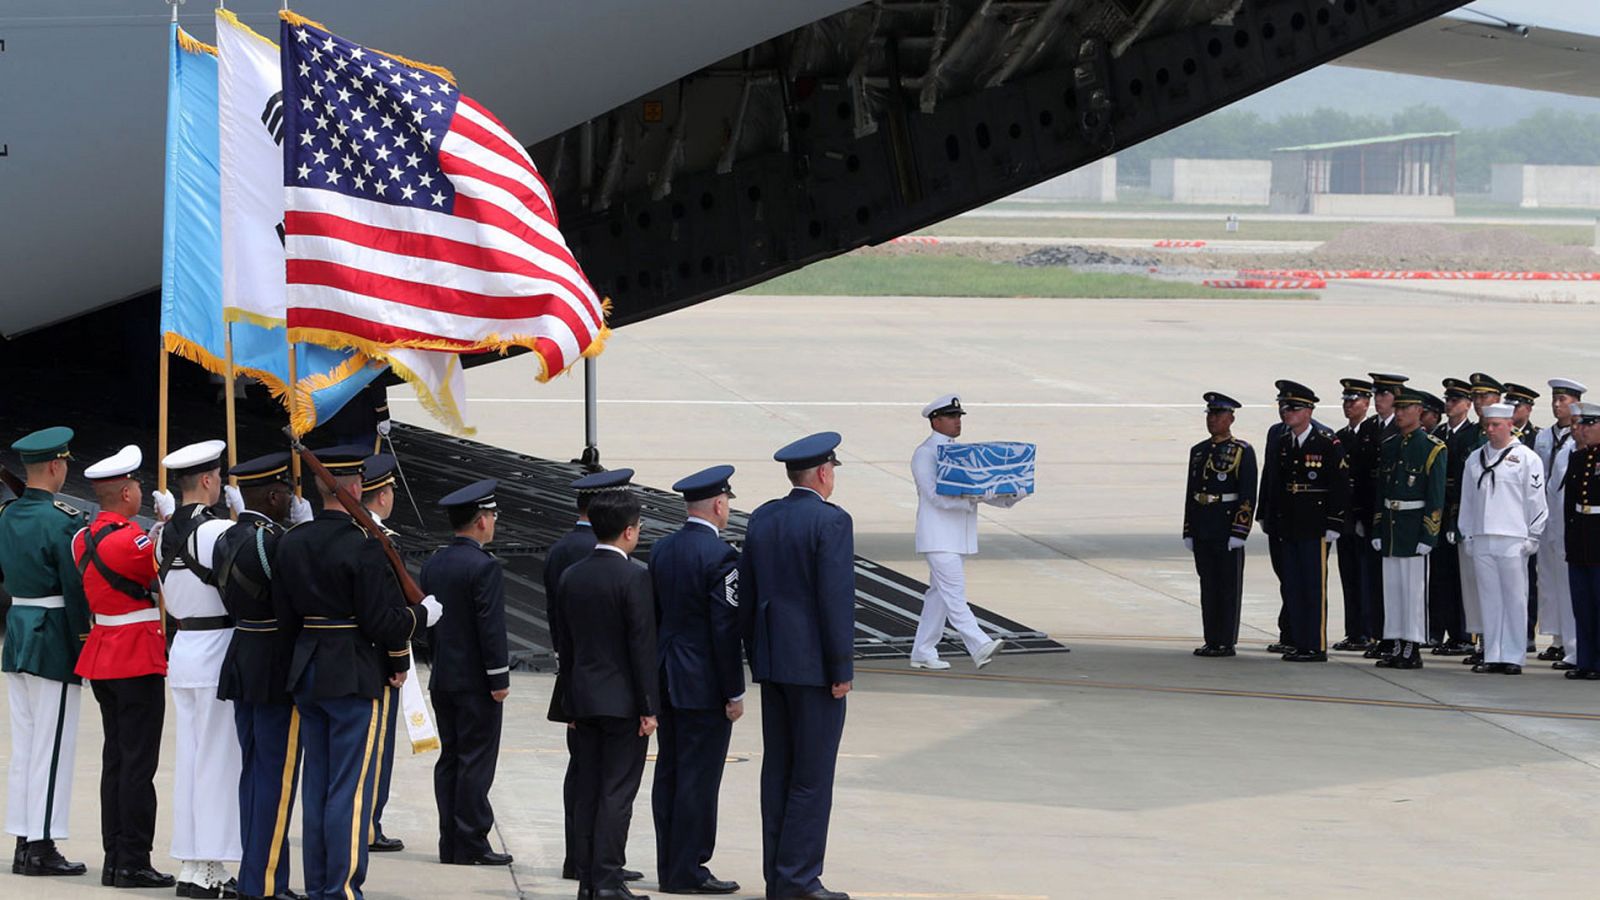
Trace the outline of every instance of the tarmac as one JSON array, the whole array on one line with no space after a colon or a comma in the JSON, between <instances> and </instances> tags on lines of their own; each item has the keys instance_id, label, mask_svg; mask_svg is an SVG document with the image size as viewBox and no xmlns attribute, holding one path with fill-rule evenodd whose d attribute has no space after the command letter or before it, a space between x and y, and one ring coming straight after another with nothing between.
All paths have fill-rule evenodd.
<instances>
[{"instance_id":1,"label":"tarmac","mask_svg":"<svg viewBox=\"0 0 1600 900\"><path fill-rule=\"evenodd\" d=\"M971 599L1058 638L1072 653L999 658L981 673L959 658L947 675L912 671L897 662L859 665L841 755L824 883L857 897L945 900L1141 897L1583 896L1600 876L1600 688L1531 663L1521 677L1474 675L1454 658L1430 658L1421 672L1386 672L1349 653L1322 665L1289 665L1264 652L1279 605L1260 532L1249 543L1239 657L1195 659L1200 624L1196 575L1179 539L1186 449L1204 436L1201 393L1219 389L1244 401L1236 432L1257 444L1273 418L1274 379L1302 380L1326 398L1318 419L1338 427L1338 378L1398 369L1425 387L1478 370L1534 386L1561 375L1600 385L1592 312L1579 302L1529 306L1525 297L1443 295L1387 286L1333 286L1315 300L1086 300L728 297L617 331L598 364L599 444L606 465L635 467L638 482L661 486L710 463L735 463L736 506L750 509L787 488L770 452L795 437L825 428L844 434L835 500L854 515L858 553L921 577L911 538L915 501L907 459L927 430L916 411L932 396L955 389L969 410L964 438L1037 442L1039 492L1011 510L986 509L968 576ZM367 897L573 897L576 885L560 880L563 731L543 718L551 677L514 673L494 799L498 844L517 857L511 870L440 866L435 859L430 755L400 756L384 830L408 842L404 853L372 856ZM583 440L582 375L537 385L531 361L520 357L469 371L467 416L485 442L556 459L577 456ZM759 809L760 703L734 728L713 871L761 897ZM85 697L68 854L96 868L99 719ZM629 865L647 872L637 889L652 894L654 878L649 766L629 837ZM0 896L56 899L105 891L89 878L0 882ZM1329 641L1342 637L1338 577L1329 576ZM428 424L398 388L391 399L399 418ZM156 857L164 867L170 820L163 805ZM170 742L157 791L171 797Z\"/></svg>"}]
</instances>

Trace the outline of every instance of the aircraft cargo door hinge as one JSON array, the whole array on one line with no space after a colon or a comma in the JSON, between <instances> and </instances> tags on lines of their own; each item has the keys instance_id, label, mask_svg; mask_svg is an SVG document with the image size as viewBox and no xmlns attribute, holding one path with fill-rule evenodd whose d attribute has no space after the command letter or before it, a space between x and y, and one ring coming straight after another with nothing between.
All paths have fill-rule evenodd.
<instances>
[{"instance_id":1,"label":"aircraft cargo door hinge","mask_svg":"<svg viewBox=\"0 0 1600 900\"><path fill-rule=\"evenodd\" d=\"M1073 69L1073 84L1079 127L1086 142L1097 149L1108 151L1114 147L1115 139L1112 127L1112 102L1108 55L1104 42L1089 37L1080 43L1078 58Z\"/></svg>"}]
</instances>

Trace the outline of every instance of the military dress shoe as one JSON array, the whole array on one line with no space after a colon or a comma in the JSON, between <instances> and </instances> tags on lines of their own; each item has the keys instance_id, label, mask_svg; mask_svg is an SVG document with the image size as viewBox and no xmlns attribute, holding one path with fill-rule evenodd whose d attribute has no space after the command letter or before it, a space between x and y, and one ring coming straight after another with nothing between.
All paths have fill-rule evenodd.
<instances>
[{"instance_id":1,"label":"military dress shoe","mask_svg":"<svg viewBox=\"0 0 1600 900\"><path fill-rule=\"evenodd\" d=\"M614 888L607 888L595 889L586 896L594 900L649 900L649 895L634 893L625 884Z\"/></svg>"},{"instance_id":2,"label":"military dress shoe","mask_svg":"<svg viewBox=\"0 0 1600 900\"><path fill-rule=\"evenodd\" d=\"M642 872L624 868L619 871L623 879L628 882L642 880L644 876Z\"/></svg>"},{"instance_id":3,"label":"military dress shoe","mask_svg":"<svg viewBox=\"0 0 1600 900\"><path fill-rule=\"evenodd\" d=\"M821 889L814 891L796 894L784 895L783 900L849 900L848 893Z\"/></svg>"},{"instance_id":4,"label":"military dress shoe","mask_svg":"<svg viewBox=\"0 0 1600 900\"><path fill-rule=\"evenodd\" d=\"M1600 672L1593 670L1575 668L1564 673L1564 677L1571 680L1600 680Z\"/></svg>"},{"instance_id":5,"label":"military dress shoe","mask_svg":"<svg viewBox=\"0 0 1600 900\"><path fill-rule=\"evenodd\" d=\"M42 840L29 843L25 854L21 873L25 876L76 876L86 874L87 868L84 863L67 861L58 851L53 840Z\"/></svg>"},{"instance_id":6,"label":"military dress shoe","mask_svg":"<svg viewBox=\"0 0 1600 900\"><path fill-rule=\"evenodd\" d=\"M101 874L101 882L102 886L114 886L115 874L115 867L109 856L103 863Z\"/></svg>"},{"instance_id":7,"label":"military dress shoe","mask_svg":"<svg viewBox=\"0 0 1600 900\"><path fill-rule=\"evenodd\" d=\"M237 882L235 878L229 878L227 882L219 885L205 886L197 884L192 884L189 889L188 897L198 900L235 900L237 896Z\"/></svg>"},{"instance_id":8,"label":"military dress shoe","mask_svg":"<svg viewBox=\"0 0 1600 900\"><path fill-rule=\"evenodd\" d=\"M1499 673L1507 675L1518 675L1522 674L1522 665L1507 663L1502 665Z\"/></svg>"},{"instance_id":9,"label":"military dress shoe","mask_svg":"<svg viewBox=\"0 0 1600 900\"><path fill-rule=\"evenodd\" d=\"M196 886L193 882L179 881L175 881L175 896L187 898L192 896L192 892Z\"/></svg>"},{"instance_id":10,"label":"military dress shoe","mask_svg":"<svg viewBox=\"0 0 1600 900\"><path fill-rule=\"evenodd\" d=\"M1295 649L1282 655L1282 660L1289 662L1326 662L1328 658L1326 652L1299 649Z\"/></svg>"},{"instance_id":11,"label":"military dress shoe","mask_svg":"<svg viewBox=\"0 0 1600 900\"><path fill-rule=\"evenodd\" d=\"M946 670L952 667L948 661L937 659L920 660L912 657L909 662L910 668L915 669L940 670Z\"/></svg>"},{"instance_id":12,"label":"military dress shoe","mask_svg":"<svg viewBox=\"0 0 1600 900\"><path fill-rule=\"evenodd\" d=\"M1566 654L1563 646L1553 644L1542 652L1539 653L1537 658L1542 661L1552 661L1563 660Z\"/></svg>"},{"instance_id":13,"label":"military dress shoe","mask_svg":"<svg viewBox=\"0 0 1600 900\"><path fill-rule=\"evenodd\" d=\"M740 890L740 885L736 882L709 878L698 885L668 889L664 887L660 889L663 893L676 894L725 894L734 893Z\"/></svg>"},{"instance_id":14,"label":"military dress shoe","mask_svg":"<svg viewBox=\"0 0 1600 900\"><path fill-rule=\"evenodd\" d=\"M1280 642L1275 642L1266 646L1266 652L1281 655L1292 651L1295 649L1287 644Z\"/></svg>"},{"instance_id":15,"label":"military dress shoe","mask_svg":"<svg viewBox=\"0 0 1600 900\"><path fill-rule=\"evenodd\" d=\"M134 868L119 868L115 870L113 885L118 888L165 888L174 887L176 879L172 875L160 873L148 865Z\"/></svg>"},{"instance_id":16,"label":"military dress shoe","mask_svg":"<svg viewBox=\"0 0 1600 900\"><path fill-rule=\"evenodd\" d=\"M513 855L505 853L500 853L490 850L476 857L466 858L459 858L455 861L455 865L491 866L507 866L513 862Z\"/></svg>"},{"instance_id":17,"label":"military dress shoe","mask_svg":"<svg viewBox=\"0 0 1600 900\"><path fill-rule=\"evenodd\" d=\"M12 870L12 874L21 874L23 868L28 841L23 837L17 837L14 853Z\"/></svg>"},{"instance_id":18,"label":"military dress shoe","mask_svg":"<svg viewBox=\"0 0 1600 900\"><path fill-rule=\"evenodd\" d=\"M1377 667L1409 670L1423 668L1422 659L1418 655L1406 656L1396 655L1383 658L1376 663Z\"/></svg>"},{"instance_id":19,"label":"military dress shoe","mask_svg":"<svg viewBox=\"0 0 1600 900\"><path fill-rule=\"evenodd\" d=\"M369 845L369 852L396 852L404 850L405 846L403 840L385 835L379 831Z\"/></svg>"},{"instance_id":20,"label":"military dress shoe","mask_svg":"<svg viewBox=\"0 0 1600 900\"><path fill-rule=\"evenodd\" d=\"M982 669L991 662L994 656L1003 646L1003 639L993 639L981 647L973 656L976 669Z\"/></svg>"},{"instance_id":21,"label":"military dress shoe","mask_svg":"<svg viewBox=\"0 0 1600 900\"><path fill-rule=\"evenodd\" d=\"M1331 649L1335 651L1346 652L1364 652L1371 646L1371 642L1364 638L1351 638L1347 637L1333 645Z\"/></svg>"},{"instance_id":22,"label":"military dress shoe","mask_svg":"<svg viewBox=\"0 0 1600 900\"><path fill-rule=\"evenodd\" d=\"M1576 668L1575 664L1566 661L1564 659L1555 661L1551 664L1551 668L1560 671L1574 670Z\"/></svg>"},{"instance_id":23,"label":"military dress shoe","mask_svg":"<svg viewBox=\"0 0 1600 900\"><path fill-rule=\"evenodd\" d=\"M1503 672L1505 664L1499 663L1480 663L1472 667L1473 673L1489 673L1498 674Z\"/></svg>"},{"instance_id":24,"label":"military dress shoe","mask_svg":"<svg viewBox=\"0 0 1600 900\"><path fill-rule=\"evenodd\" d=\"M1381 644L1374 643L1368 646L1364 652L1363 657L1369 659L1381 659L1388 655L1384 651Z\"/></svg>"}]
</instances>

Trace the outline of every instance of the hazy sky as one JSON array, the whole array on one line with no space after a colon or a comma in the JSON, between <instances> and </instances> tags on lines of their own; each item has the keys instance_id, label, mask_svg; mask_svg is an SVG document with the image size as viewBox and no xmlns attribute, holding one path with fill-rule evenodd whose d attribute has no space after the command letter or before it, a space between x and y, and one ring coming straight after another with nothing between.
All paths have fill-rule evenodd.
<instances>
[{"instance_id":1,"label":"hazy sky","mask_svg":"<svg viewBox=\"0 0 1600 900\"><path fill-rule=\"evenodd\" d=\"M1542 107L1600 114L1599 99L1331 66L1323 66L1238 102L1233 108L1255 112L1269 119L1292 112L1329 107L1353 113L1389 115L1410 105L1425 103L1443 107L1467 127L1495 127L1507 125ZM1466 9L1483 11L1525 25L1600 35L1600 2L1587 0L1480 0ZM1467 19L1474 18L1468 13L1459 10L1452 15Z\"/></svg>"}]
</instances>

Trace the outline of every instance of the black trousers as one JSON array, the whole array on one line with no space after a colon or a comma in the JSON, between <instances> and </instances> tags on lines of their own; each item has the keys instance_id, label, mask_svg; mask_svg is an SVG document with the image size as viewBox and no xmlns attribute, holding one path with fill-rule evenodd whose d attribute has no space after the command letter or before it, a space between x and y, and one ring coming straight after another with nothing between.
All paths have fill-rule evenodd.
<instances>
[{"instance_id":1,"label":"black trousers","mask_svg":"<svg viewBox=\"0 0 1600 900\"><path fill-rule=\"evenodd\" d=\"M696 887L714 876L705 866L714 852L717 827L718 799L733 724L722 709L678 709L665 702L658 717L657 750L652 800L656 839L658 880L664 891Z\"/></svg>"},{"instance_id":2,"label":"black trousers","mask_svg":"<svg viewBox=\"0 0 1600 900\"><path fill-rule=\"evenodd\" d=\"M846 700L832 698L829 687L767 683L761 685L762 706L763 754L761 777L761 808L763 832L763 870L768 897L785 897L819 891L830 819L837 754L846 715Z\"/></svg>"},{"instance_id":3,"label":"black trousers","mask_svg":"<svg viewBox=\"0 0 1600 900\"><path fill-rule=\"evenodd\" d=\"M1600 566L1569 564L1568 573L1578 643L1576 665L1579 671L1600 671Z\"/></svg>"},{"instance_id":4,"label":"black trousers","mask_svg":"<svg viewBox=\"0 0 1600 900\"><path fill-rule=\"evenodd\" d=\"M1268 546L1276 545L1276 565L1284 611L1283 618L1285 643L1300 650L1326 652L1326 577L1327 545L1320 537L1309 539L1288 539L1271 537Z\"/></svg>"},{"instance_id":5,"label":"black trousers","mask_svg":"<svg viewBox=\"0 0 1600 900\"><path fill-rule=\"evenodd\" d=\"M1237 641L1242 600L1242 584L1245 555L1243 549L1229 551L1226 538L1218 540L1196 538L1194 542L1194 561L1200 584L1202 621L1205 645L1217 647L1233 647Z\"/></svg>"},{"instance_id":6,"label":"black trousers","mask_svg":"<svg viewBox=\"0 0 1600 900\"><path fill-rule=\"evenodd\" d=\"M563 812L565 847L566 853L562 868L563 878L576 879L578 851L575 815L576 792L578 781L578 741L575 728L569 725L566 732L566 741L568 752L568 762L563 782Z\"/></svg>"},{"instance_id":7,"label":"black trousers","mask_svg":"<svg viewBox=\"0 0 1600 900\"><path fill-rule=\"evenodd\" d=\"M440 823L439 853L442 862L465 862L491 851L487 836L494 823L494 814L488 796L496 771L503 718L503 705L492 698L487 691L461 692L432 691L431 695L438 725L441 753L434 770L434 788Z\"/></svg>"},{"instance_id":8,"label":"black trousers","mask_svg":"<svg viewBox=\"0 0 1600 900\"><path fill-rule=\"evenodd\" d=\"M1450 642L1470 643L1472 637L1465 631L1463 600L1461 590L1461 561L1459 545L1441 542L1429 556L1428 609L1429 638L1435 645Z\"/></svg>"},{"instance_id":9,"label":"black trousers","mask_svg":"<svg viewBox=\"0 0 1600 900\"><path fill-rule=\"evenodd\" d=\"M1371 548L1370 539L1357 536L1353 532L1340 538L1337 544L1337 561L1341 582L1344 610L1344 635L1348 638L1380 640L1383 632L1381 557Z\"/></svg>"},{"instance_id":10,"label":"black trousers","mask_svg":"<svg viewBox=\"0 0 1600 900\"><path fill-rule=\"evenodd\" d=\"M1285 542L1269 535L1268 542L1269 561L1275 576L1281 583L1285 577L1286 556L1284 550ZM1277 618L1278 636L1277 642L1281 644L1288 644L1289 620L1288 604L1284 600L1280 588L1280 610Z\"/></svg>"},{"instance_id":11,"label":"black trousers","mask_svg":"<svg viewBox=\"0 0 1600 900\"><path fill-rule=\"evenodd\" d=\"M574 798L575 862L580 889L617 889L624 885L622 871L633 803L640 785L649 740L639 735L640 722L637 718L594 717L578 720L575 730L577 773Z\"/></svg>"},{"instance_id":12,"label":"black trousers","mask_svg":"<svg viewBox=\"0 0 1600 900\"><path fill-rule=\"evenodd\" d=\"M1536 639L1538 618L1538 579L1537 556L1530 556L1527 561L1528 565L1528 618L1527 641L1530 646L1534 645Z\"/></svg>"},{"instance_id":13,"label":"black trousers","mask_svg":"<svg viewBox=\"0 0 1600 900\"><path fill-rule=\"evenodd\" d=\"M166 694L163 675L153 674L140 677L91 681L92 692L100 708L104 735L100 789L102 843L107 860L116 868L137 868L150 866L158 802L153 781L159 762Z\"/></svg>"}]
</instances>

